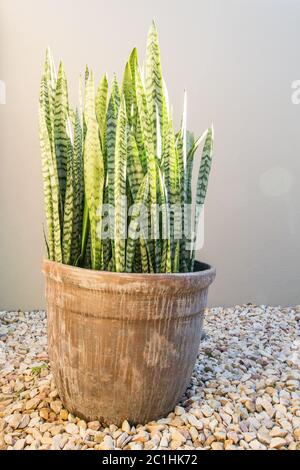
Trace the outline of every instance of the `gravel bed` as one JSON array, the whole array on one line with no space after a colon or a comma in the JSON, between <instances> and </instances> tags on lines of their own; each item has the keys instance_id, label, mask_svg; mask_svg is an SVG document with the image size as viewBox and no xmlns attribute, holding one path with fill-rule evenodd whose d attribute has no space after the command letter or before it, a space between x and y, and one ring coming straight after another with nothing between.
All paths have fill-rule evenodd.
<instances>
[{"instance_id":1,"label":"gravel bed","mask_svg":"<svg viewBox=\"0 0 300 470\"><path fill-rule=\"evenodd\" d=\"M199 450L272 449L300 449L300 339L299 334L300 306L287 308L266 306L244 305L231 308L214 308L207 311L205 323L206 337L202 342L190 385L180 404L165 418L143 425L132 426L126 420L119 429L115 424L105 428L98 422L85 422L67 412L60 400L48 365L45 312L0 312L0 449L16 450L31 449L109 450L114 449L195 449Z\"/></svg>"}]
</instances>

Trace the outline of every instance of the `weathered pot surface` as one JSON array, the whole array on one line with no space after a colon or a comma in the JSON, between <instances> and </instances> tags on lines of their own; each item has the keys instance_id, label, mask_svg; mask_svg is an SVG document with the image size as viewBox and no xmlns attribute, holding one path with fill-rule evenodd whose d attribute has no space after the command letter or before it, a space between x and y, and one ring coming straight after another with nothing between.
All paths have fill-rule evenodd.
<instances>
[{"instance_id":1,"label":"weathered pot surface","mask_svg":"<svg viewBox=\"0 0 300 470\"><path fill-rule=\"evenodd\" d=\"M154 274L116 273L83 269L45 260L43 266L46 283L46 298L48 317L48 345L51 367L60 396L66 408L72 413L89 421L98 419L102 422L120 424L125 418L132 423L143 423L167 415L180 400L188 385L196 359L200 341L204 310L206 306L208 288L215 278L215 269L204 263L197 263L195 273Z\"/></svg>"}]
</instances>

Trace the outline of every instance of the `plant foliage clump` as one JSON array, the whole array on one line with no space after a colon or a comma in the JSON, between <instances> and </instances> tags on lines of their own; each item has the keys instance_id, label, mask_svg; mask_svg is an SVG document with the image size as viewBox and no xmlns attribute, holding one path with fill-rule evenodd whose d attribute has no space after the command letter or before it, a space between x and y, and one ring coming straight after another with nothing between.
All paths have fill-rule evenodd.
<instances>
[{"instance_id":1,"label":"plant foliage clump","mask_svg":"<svg viewBox=\"0 0 300 470\"><path fill-rule=\"evenodd\" d=\"M136 48L132 52L126 64L121 86L114 76L110 88L106 75L102 77L96 91L92 71L86 68L84 80L80 80L79 105L74 111L69 104L67 81L63 64L60 63L57 75L49 48L47 52L41 81L39 107L39 122L47 232L46 241L49 259L62 263L94 269L120 272L155 273L188 272L194 269L196 235L198 228L200 215L205 199L211 163L213 146L213 128L208 128L198 140L186 127L186 95L181 126L178 132L174 131L166 87L162 75L157 30L153 22L148 35L145 67L143 72L139 66ZM196 150L200 145L202 152L195 197L192 196L192 177Z\"/></svg>"}]
</instances>

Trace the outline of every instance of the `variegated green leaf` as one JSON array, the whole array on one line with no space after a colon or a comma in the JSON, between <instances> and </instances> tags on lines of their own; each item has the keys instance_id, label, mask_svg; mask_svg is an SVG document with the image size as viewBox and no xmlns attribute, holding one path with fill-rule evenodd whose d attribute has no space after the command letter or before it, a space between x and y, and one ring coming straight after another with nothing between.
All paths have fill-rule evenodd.
<instances>
[{"instance_id":1,"label":"variegated green leaf","mask_svg":"<svg viewBox=\"0 0 300 470\"><path fill-rule=\"evenodd\" d=\"M108 82L107 77L108 76L104 75L101 80L98 87L96 95L96 112L98 124L100 132L101 144L103 154L105 151L105 145L106 123L107 100L108 96Z\"/></svg>"},{"instance_id":2,"label":"variegated green leaf","mask_svg":"<svg viewBox=\"0 0 300 470\"><path fill-rule=\"evenodd\" d=\"M114 236L114 246L115 266L116 272L124 272L126 264L126 224L127 220L126 205L126 177L127 155L126 105L124 97L122 97L117 124L116 136L115 157L114 193L114 200L115 218L114 225L115 229Z\"/></svg>"},{"instance_id":3,"label":"variegated green leaf","mask_svg":"<svg viewBox=\"0 0 300 470\"><path fill-rule=\"evenodd\" d=\"M135 273L139 273L143 272L142 269L141 251L140 242L141 241L137 240L135 245L135 249L133 265L133 272Z\"/></svg>"},{"instance_id":4,"label":"variegated green leaf","mask_svg":"<svg viewBox=\"0 0 300 470\"><path fill-rule=\"evenodd\" d=\"M48 213L47 218L50 214L49 195L49 182L50 180L52 208L52 224L50 224L50 234L53 233L54 253L54 260L58 262L62 262L61 238L60 215L59 188L56 166L56 162L52 154L47 127L44 116L40 112L40 137L42 156L43 165L48 164L48 171L44 170L44 177L46 180L44 183L47 210Z\"/></svg>"},{"instance_id":5,"label":"variegated green leaf","mask_svg":"<svg viewBox=\"0 0 300 470\"><path fill-rule=\"evenodd\" d=\"M180 133L178 137L179 146L178 150L179 154L179 175L180 173L179 184L181 197L182 213L182 237L180 241L180 271L184 272L188 271L189 267L189 257L190 253L186 250L187 242L186 236L188 232L189 217L187 205L188 203L188 189L189 185L187 177L187 150L188 152L187 143L187 95L185 90L184 95L184 103L183 114Z\"/></svg>"},{"instance_id":6,"label":"variegated green leaf","mask_svg":"<svg viewBox=\"0 0 300 470\"><path fill-rule=\"evenodd\" d=\"M127 151L128 157L127 172L131 193L134 201L136 197L144 175L142 165L140 161L138 150L134 135L129 131L127 135Z\"/></svg>"},{"instance_id":7,"label":"variegated green leaf","mask_svg":"<svg viewBox=\"0 0 300 470\"><path fill-rule=\"evenodd\" d=\"M168 178L167 180L168 198L171 208L170 211L170 235L171 239L170 243L171 247L171 257L174 258L175 254L175 236L177 236L177 233L181 226L181 219L179 209L181 203L178 180L179 180L179 170L178 157L175 145L175 139L172 121L170 118L169 124L168 147Z\"/></svg>"},{"instance_id":8,"label":"variegated green leaf","mask_svg":"<svg viewBox=\"0 0 300 470\"><path fill-rule=\"evenodd\" d=\"M84 265L86 257L86 253L88 242L89 237L90 239L90 227L88 209L87 200L85 195L84 198L84 206L82 224L81 244L80 255L76 258L75 265L76 266L80 266Z\"/></svg>"},{"instance_id":9,"label":"variegated green leaf","mask_svg":"<svg viewBox=\"0 0 300 470\"><path fill-rule=\"evenodd\" d=\"M175 253L173 263L172 272L180 272L180 240L177 240L175 246Z\"/></svg>"},{"instance_id":10,"label":"variegated green leaf","mask_svg":"<svg viewBox=\"0 0 300 470\"><path fill-rule=\"evenodd\" d=\"M138 109L136 89L136 75L138 72L138 61L137 52L135 48L134 48L131 54L128 62L130 66L132 81L132 113L131 123L133 131L136 141L139 153L140 158L144 173L146 172L148 167L147 162L146 152L140 119Z\"/></svg>"},{"instance_id":11,"label":"variegated green leaf","mask_svg":"<svg viewBox=\"0 0 300 470\"><path fill-rule=\"evenodd\" d=\"M59 183L61 203L61 210L63 214L64 203L65 197L66 185L67 167L68 139L66 134L67 120L69 113L68 95L66 78L62 61L59 67L55 95L54 131L55 146L55 150Z\"/></svg>"},{"instance_id":12,"label":"variegated green leaf","mask_svg":"<svg viewBox=\"0 0 300 470\"><path fill-rule=\"evenodd\" d=\"M44 195L45 209L47 225L48 241L49 257L51 260L55 260L54 231L53 217L52 196L51 185L50 172L50 168L52 164L52 157L48 131L46 126L45 117L42 110L40 108L39 113L39 124L40 142L42 161L42 171L43 177Z\"/></svg>"},{"instance_id":13,"label":"variegated green leaf","mask_svg":"<svg viewBox=\"0 0 300 470\"><path fill-rule=\"evenodd\" d=\"M170 233L170 208L168 202L168 197L164 179L160 168L158 168L158 175L159 197L158 201L161 211L161 221L160 225L161 229L161 236L160 245L161 249L160 264L160 272L171 272L171 256Z\"/></svg>"},{"instance_id":14,"label":"variegated green leaf","mask_svg":"<svg viewBox=\"0 0 300 470\"><path fill-rule=\"evenodd\" d=\"M140 72L138 69L135 71L136 89L136 95L138 110L139 117L139 121L141 125L141 130L146 153L147 160L148 166L148 170L151 176L149 181L150 187L150 193L152 201L156 200L156 173L155 150L152 132L151 118L148 111L147 102L146 96Z\"/></svg>"},{"instance_id":15,"label":"variegated green leaf","mask_svg":"<svg viewBox=\"0 0 300 470\"><path fill-rule=\"evenodd\" d=\"M61 225L60 216L61 210L58 178L57 171L57 165L55 153L54 136L54 118L55 100L56 74L53 60L51 54L49 47L46 53L46 58L44 68L44 73L41 81L39 107L40 142L41 146L43 175L46 212L49 242L49 252L52 260L62 262L61 241Z\"/></svg>"},{"instance_id":16,"label":"variegated green leaf","mask_svg":"<svg viewBox=\"0 0 300 470\"><path fill-rule=\"evenodd\" d=\"M86 64L85 71L85 84L87 83L89 76L89 72L90 74L88 66Z\"/></svg>"},{"instance_id":17,"label":"variegated green leaf","mask_svg":"<svg viewBox=\"0 0 300 470\"><path fill-rule=\"evenodd\" d=\"M147 254L146 243L142 235L140 240L140 231L141 229L140 224L141 220L140 219L143 215L141 213L145 205L148 198L149 185L148 176L149 175L145 175L138 191L132 211L130 223L128 229L128 235L126 251L126 272L132 272L133 268L135 248L138 239L140 242L141 248L141 258L143 269L143 273L145 268L148 273L148 259Z\"/></svg>"},{"instance_id":18,"label":"variegated green leaf","mask_svg":"<svg viewBox=\"0 0 300 470\"><path fill-rule=\"evenodd\" d=\"M108 105L106 121L106 150L107 172L108 197L108 201L110 205L114 205L114 185L115 163L115 155L116 133L117 124L118 116L118 89L116 83L112 89L112 90Z\"/></svg>"},{"instance_id":19,"label":"variegated green leaf","mask_svg":"<svg viewBox=\"0 0 300 470\"><path fill-rule=\"evenodd\" d=\"M209 174L210 172L212 159L213 149L213 126L207 132L206 137L203 148L201 159L200 167L198 176L196 193L195 218L194 233L197 234L200 215L203 207L207 190ZM193 248L192 255L192 268L194 263L195 250Z\"/></svg>"},{"instance_id":20,"label":"variegated green leaf","mask_svg":"<svg viewBox=\"0 0 300 470\"><path fill-rule=\"evenodd\" d=\"M73 226L74 206L74 185L73 162L73 139L70 119L68 119L66 135L67 149L67 166L66 185L65 202L64 207L63 230L63 237L62 241L63 253L63 264L70 264L72 252L71 253L72 243Z\"/></svg>"},{"instance_id":21,"label":"variegated green leaf","mask_svg":"<svg viewBox=\"0 0 300 470\"><path fill-rule=\"evenodd\" d=\"M126 109L127 120L130 127L131 127L132 123L133 105L134 107L133 100L133 92L134 94L132 75L130 66L129 62L127 62L124 73L123 77L122 88L122 92L123 94L125 99Z\"/></svg>"},{"instance_id":22,"label":"variegated green leaf","mask_svg":"<svg viewBox=\"0 0 300 470\"><path fill-rule=\"evenodd\" d=\"M53 100L54 103L54 96L56 85L57 76L56 75L55 65L53 60L51 51L49 47L48 47L46 51L46 57L44 67L44 76L52 90Z\"/></svg>"},{"instance_id":23,"label":"variegated green leaf","mask_svg":"<svg viewBox=\"0 0 300 470\"><path fill-rule=\"evenodd\" d=\"M191 205L192 199L192 178L193 162L194 152L193 154L193 149L195 141L193 133L192 133L188 131L187 134L187 152L186 150L187 156L187 203Z\"/></svg>"},{"instance_id":24,"label":"variegated green leaf","mask_svg":"<svg viewBox=\"0 0 300 470\"><path fill-rule=\"evenodd\" d=\"M116 75L114 75L112 83L112 94L114 97L115 102L117 109L119 109L121 101L121 93L119 85L117 80Z\"/></svg>"},{"instance_id":25,"label":"variegated green leaf","mask_svg":"<svg viewBox=\"0 0 300 470\"><path fill-rule=\"evenodd\" d=\"M110 225L111 223L109 210L108 205L108 189L107 185L104 189L104 203L107 209L103 212L102 231L102 269L107 271L111 258L112 260L112 240L110 239L111 229Z\"/></svg>"},{"instance_id":26,"label":"variegated green leaf","mask_svg":"<svg viewBox=\"0 0 300 470\"><path fill-rule=\"evenodd\" d=\"M152 260L153 256L151 256L150 244L143 238L141 238L140 241L141 250L142 268L142 272L145 273L154 273L153 263Z\"/></svg>"},{"instance_id":27,"label":"variegated green leaf","mask_svg":"<svg viewBox=\"0 0 300 470\"><path fill-rule=\"evenodd\" d=\"M41 83L40 92L40 108L42 109L47 127L51 149L52 155L55 155L54 142L54 120L55 98L56 80L56 75L55 66L52 57L51 52L49 48L47 48L45 62L44 67L44 71Z\"/></svg>"},{"instance_id":28,"label":"variegated green leaf","mask_svg":"<svg viewBox=\"0 0 300 470\"><path fill-rule=\"evenodd\" d=\"M91 235L91 231L89 229L87 233L86 247L84 252L83 267L88 269L92 269L93 268L92 257Z\"/></svg>"},{"instance_id":29,"label":"variegated green leaf","mask_svg":"<svg viewBox=\"0 0 300 470\"><path fill-rule=\"evenodd\" d=\"M84 205L84 189L83 166L83 130L81 126L81 121L78 109L75 116L74 137L73 166L73 183L74 189L73 206L73 223L72 246L72 261L74 264L81 252L81 241Z\"/></svg>"},{"instance_id":30,"label":"variegated green leaf","mask_svg":"<svg viewBox=\"0 0 300 470\"><path fill-rule=\"evenodd\" d=\"M165 129L167 125L167 115L166 102L164 94L164 90L161 67L160 57L160 53L157 30L154 21L153 21L148 34L146 58L146 72L145 76L146 92L148 107L151 123L153 141L156 155L158 154L158 150L157 114L158 113L160 128L160 135L165 137Z\"/></svg>"},{"instance_id":31,"label":"variegated green leaf","mask_svg":"<svg viewBox=\"0 0 300 470\"><path fill-rule=\"evenodd\" d=\"M103 156L100 143L99 134L99 129L96 117L94 87L94 81L92 72L90 72L86 84L84 117L87 128L84 145L84 180L86 201L88 208L91 236L91 260L93 269L101 269L101 235L101 212L103 200L104 176L104 169Z\"/></svg>"},{"instance_id":32,"label":"variegated green leaf","mask_svg":"<svg viewBox=\"0 0 300 470\"><path fill-rule=\"evenodd\" d=\"M144 87L142 81L140 72L136 69L135 79L136 77L136 93L139 117L142 129L143 140L145 145L146 154L148 166L150 203L150 220L151 238L153 239L154 249L154 267L156 271L159 270L158 260L159 252L159 246L156 241L158 235L159 229L157 218L157 180L156 161L154 145L151 126L151 121L147 106L147 102Z\"/></svg>"}]
</instances>

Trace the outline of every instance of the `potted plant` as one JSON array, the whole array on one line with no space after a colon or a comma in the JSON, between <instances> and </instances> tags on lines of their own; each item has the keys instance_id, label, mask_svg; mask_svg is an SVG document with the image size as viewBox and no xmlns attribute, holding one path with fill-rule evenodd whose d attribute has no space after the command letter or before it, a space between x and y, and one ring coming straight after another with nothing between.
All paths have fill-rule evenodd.
<instances>
[{"instance_id":1,"label":"potted plant","mask_svg":"<svg viewBox=\"0 0 300 470\"><path fill-rule=\"evenodd\" d=\"M97 419L106 423L119 423L126 419L134 423L152 420L168 413L180 399L188 384L197 355L208 288L215 276L215 270L211 266L195 261L195 237L206 192L212 156L213 131L210 127L197 141L186 127L186 97L180 130L175 134L165 85L162 76L157 32L153 22L148 35L145 71L139 68L136 48L132 52L126 65L121 87L114 76L109 92L107 76L102 77L95 95L93 72L87 68L80 89L79 107L74 111L69 104L66 76L61 62L57 77L51 54L47 51L40 92L39 120L47 231L46 241L48 256L43 265L46 283L46 298L48 317L48 341L50 362L60 396L65 406L73 413L88 420ZM192 197L192 178L194 158L198 146L203 146L195 202Z\"/></svg>"}]
</instances>

